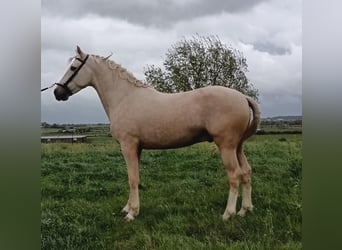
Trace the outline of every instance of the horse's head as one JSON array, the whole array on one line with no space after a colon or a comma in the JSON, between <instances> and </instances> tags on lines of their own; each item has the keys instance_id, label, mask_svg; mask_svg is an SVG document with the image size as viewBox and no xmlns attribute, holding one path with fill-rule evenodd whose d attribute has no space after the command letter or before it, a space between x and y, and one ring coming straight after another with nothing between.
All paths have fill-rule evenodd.
<instances>
[{"instance_id":1,"label":"horse's head","mask_svg":"<svg viewBox=\"0 0 342 250\"><path fill-rule=\"evenodd\" d=\"M56 83L57 86L54 91L55 98L59 101L61 100L66 101L72 95L91 84L92 77L92 73L91 69L87 64L87 62L89 55L85 53L77 46L76 52L76 56L72 60L71 64L62 78L59 83Z\"/></svg>"}]
</instances>

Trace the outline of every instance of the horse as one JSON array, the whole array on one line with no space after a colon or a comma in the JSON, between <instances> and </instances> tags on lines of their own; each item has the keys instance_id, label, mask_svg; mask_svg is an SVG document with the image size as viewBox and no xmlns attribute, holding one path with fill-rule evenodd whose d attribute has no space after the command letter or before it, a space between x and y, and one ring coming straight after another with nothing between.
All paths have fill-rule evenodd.
<instances>
[{"instance_id":1,"label":"horse","mask_svg":"<svg viewBox=\"0 0 342 250\"><path fill-rule=\"evenodd\" d=\"M251 181L252 169L248 162L243 150L243 142L256 132L260 119L260 111L257 103L250 97L236 90L220 86L209 86L185 92L171 94L159 92L147 84L137 79L125 68L106 57L87 54L77 46L75 55L71 60L70 66L54 90L55 99L65 101L71 96L87 86L92 86L98 94L110 122L110 133L118 142L126 164L128 174L129 192L128 202L122 209L127 221L133 220L139 213L140 208L139 191L139 165L142 149L168 149L182 147L205 141L214 142L217 146L226 171L229 190L226 208L222 216L224 221L236 214L236 206L240 182L242 187L242 205L237 215L242 216L253 209L251 194L252 190Z\"/></svg>"}]
</instances>

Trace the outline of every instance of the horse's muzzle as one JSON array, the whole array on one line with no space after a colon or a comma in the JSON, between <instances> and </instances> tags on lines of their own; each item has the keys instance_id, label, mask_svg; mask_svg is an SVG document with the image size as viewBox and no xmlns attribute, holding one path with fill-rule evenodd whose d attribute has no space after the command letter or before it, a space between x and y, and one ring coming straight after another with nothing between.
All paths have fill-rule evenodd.
<instances>
[{"instance_id":1,"label":"horse's muzzle","mask_svg":"<svg viewBox=\"0 0 342 250\"><path fill-rule=\"evenodd\" d=\"M59 86L55 88L54 93L56 100L61 101L61 100L64 101L68 100L68 99L70 95L70 94L67 90L62 87Z\"/></svg>"}]
</instances>

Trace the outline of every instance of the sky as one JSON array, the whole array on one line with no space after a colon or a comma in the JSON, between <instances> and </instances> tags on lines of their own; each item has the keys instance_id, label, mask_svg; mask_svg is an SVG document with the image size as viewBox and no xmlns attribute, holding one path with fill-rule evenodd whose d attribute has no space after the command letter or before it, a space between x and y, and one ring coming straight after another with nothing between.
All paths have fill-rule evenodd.
<instances>
[{"instance_id":1,"label":"sky","mask_svg":"<svg viewBox=\"0 0 342 250\"><path fill-rule=\"evenodd\" d=\"M60 80L67 68L69 58L75 55L76 46L79 45L84 52L104 56L114 53L111 58L134 74L136 78L144 80L144 69L148 65L162 66L167 51L172 45L185 38L189 39L196 34L203 36L216 35L225 44L242 52L247 61L248 69L247 78L259 91L259 100L262 117L285 115L302 115L302 0L246 0L242 1L228 0L121 0L112 1L108 0L61 0L57 1L42 0L41 23L41 84L42 88ZM108 119L95 90L89 86L72 96L65 102L59 102L55 100L52 89L41 93L41 121L51 123L109 123Z\"/></svg>"}]
</instances>

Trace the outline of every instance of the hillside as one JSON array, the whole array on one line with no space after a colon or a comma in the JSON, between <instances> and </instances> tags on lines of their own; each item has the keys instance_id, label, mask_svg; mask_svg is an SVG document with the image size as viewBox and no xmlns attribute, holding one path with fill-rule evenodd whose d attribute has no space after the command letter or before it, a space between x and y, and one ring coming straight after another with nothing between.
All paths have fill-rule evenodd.
<instances>
[{"instance_id":1,"label":"hillside","mask_svg":"<svg viewBox=\"0 0 342 250\"><path fill-rule=\"evenodd\" d=\"M302 118L302 115L296 115L298 116L292 115L294 116L276 116L272 117L262 118L262 120L275 121L296 121L300 120L301 122Z\"/></svg>"}]
</instances>

